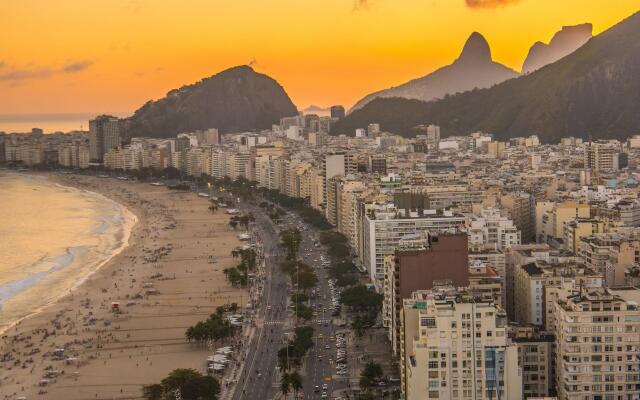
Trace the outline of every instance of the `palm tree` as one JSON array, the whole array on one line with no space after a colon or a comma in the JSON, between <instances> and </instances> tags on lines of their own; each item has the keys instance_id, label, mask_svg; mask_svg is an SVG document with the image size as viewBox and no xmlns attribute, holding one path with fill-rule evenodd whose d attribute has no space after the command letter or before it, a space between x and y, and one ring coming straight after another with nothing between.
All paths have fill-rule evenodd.
<instances>
[{"instance_id":1,"label":"palm tree","mask_svg":"<svg viewBox=\"0 0 640 400\"><path fill-rule=\"evenodd\" d=\"M287 396L291 389L291 385L290 381L289 374L285 373L283 373L281 381L280 390L286 399Z\"/></svg>"},{"instance_id":2,"label":"palm tree","mask_svg":"<svg viewBox=\"0 0 640 400\"><path fill-rule=\"evenodd\" d=\"M302 391L302 379L298 371L294 370L293 372L289 374L289 379L291 387L293 390L296 398L297 398L297 394L301 389Z\"/></svg>"},{"instance_id":3,"label":"palm tree","mask_svg":"<svg viewBox=\"0 0 640 400\"><path fill-rule=\"evenodd\" d=\"M218 202L216 199L210 198L212 199L209 199L210 204L208 209L213 213L215 213L218 209Z\"/></svg>"},{"instance_id":4,"label":"palm tree","mask_svg":"<svg viewBox=\"0 0 640 400\"><path fill-rule=\"evenodd\" d=\"M280 236L282 244L287 248L288 253L287 258L295 260L297 257L297 255L302 238L300 231L297 229L288 229L281 232Z\"/></svg>"},{"instance_id":5,"label":"palm tree","mask_svg":"<svg viewBox=\"0 0 640 400\"><path fill-rule=\"evenodd\" d=\"M158 384L150 384L152 385L147 385L143 386L143 398L147 400L161 400L164 394L164 389L162 385Z\"/></svg>"}]
</instances>

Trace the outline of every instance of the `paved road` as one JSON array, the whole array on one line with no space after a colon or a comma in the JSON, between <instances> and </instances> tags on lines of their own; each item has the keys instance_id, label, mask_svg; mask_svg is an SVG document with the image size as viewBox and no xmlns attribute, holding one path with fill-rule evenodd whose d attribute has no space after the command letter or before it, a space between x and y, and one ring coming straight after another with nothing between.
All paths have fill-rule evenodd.
<instances>
[{"instance_id":1,"label":"paved road","mask_svg":"<svg viewBox=\"0 0 640 400\"><path fill-rule=\"evenodd\" d=\"M277 267L281 257L278 235L269 219L256 209L252 209L256 218L256 223L263 246L263 251L265 258L266 281L261 303L258 307L256 319L256 330L249 345L249 352L244 364L244 368L238 379L235 392L231 399L272 399L278 390L277 385L278 374L276 369L278 349L282 347L283 329L287 317L286 304L288 293L286 278Z\"/></svg>"},{"instance_id":2,"label":"paved road","mask_svg":"<svg viewBox=\"0 0 640 400\"><path fill-rule=\"evenodd\" d=\"M279 235L274 225L259 207L244 206L244 210L253 212L256 217L256 226L263 245L267 273L262 302L258 308L256 329L249 345L249 351L232 397L233 400L254 399L273 399L279 392L279 372L277 368L277 351L284 346L284 333L293 331L293 319L286 309L287 303L290 293L286 276L279 270L278 263L283 257L283 253L279 246ZM328 399L333 391L346 387L347 376L340 378L335 374L336 370L333 361L336 357L335 342L328 340L340 329L333 325L330 307L331 299L327 273L322 266L322 257L328 260L323 246L315 247L319 237L311 228L307 226L293 213L289 213L282 224L302 228L303 238L299 255L304 262L314 267L319 279L318 296L310 302L316 313L308 324L314 326L314 346L308 354L303 371L303 392L305 399L320 399L323 391L322 386L326 383Z\"/></svg>"}]
</instances>

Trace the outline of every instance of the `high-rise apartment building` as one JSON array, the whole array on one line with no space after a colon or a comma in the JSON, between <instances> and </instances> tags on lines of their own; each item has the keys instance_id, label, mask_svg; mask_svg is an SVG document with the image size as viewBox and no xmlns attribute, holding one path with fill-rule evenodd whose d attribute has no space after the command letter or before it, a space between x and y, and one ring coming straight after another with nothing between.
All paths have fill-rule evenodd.
<instances>
[{"instance_id":1,"label":"high-rise apartment building","mask_svg":"<svg viewBox=\"0 0 640 400\"><path fill-rule=\"evenodd\" d=\"M335 105L330 107L330 115L332 119L340 119L345 117L345 108L341 105Z\"/></svg>"},{"instance_id":2,"label":"high-rise apartment building","mask_svg":"<svg viewBox=\"0 0 640 400\"><path fill-rule=\"evenodd\" d=\"M593 288L603 287L603 275L579 263L580 259L576 257L566 259L562 258L556 259L552 257L548 261L538 260L522 265L517 265L514 271L515 275L514 297L515 307L515 321L524 324L549 327L548 303L547 288L556 288L574 290L580 287Z\"/></svg>"},{"instance_id":3,"label":"high-rise apartment building","mask_svg":"<svg viewBox=\"0 0 640 400\"><path fill-rule=\"evenodd\" d=\"M465 217L448 211L438 213L433 210L425 210L421 213L396 208L391 204L373 206L367 210L363 220L363 233L362 237L363 245L362 261L369 274L371 280L382 286L384 278L384 258L394 253L401 240L413 238L424 232L443 232L450 229L464 228Z\"/></svg>"},{"instance_id":4,"label":"high-rise apartment building","mask_svg":"<svg viewBox=\"0 0 640 400\"><path fill-rule=\"evenodd\" d=\"M469 241L471 245L495 244L498 249L503 250L515 245L521 244L521 232L509 218L501 215L500 210L490 207L491 208L482 209L480 215L476 216L471 216L468 225Z\"/></svg>"},{"instance_id":5,"label":"high-rise apartment building","mask_svg":"<svg viewBox=\"0 0 640 400\"><path fill-rule=\"evenodd\" d=\"M401 387L404 398L408 400L441 399L459 400L522 399L522 374L518 362L518 347L508 339L506 312L491 302L482 301L463 291L452 290L448 293L435 291L416 292L411 300L404 300L403 311L403 330L401 338Z\"/></svg>"},{"instance_id":6,"label":"high-rise apartment building","mask_svg":"<svg viewBox=\"0 0 640 400\"><path fill-rule=\"evenodd\" d=\"M599 141L586 144L585 149L584 164L585 168L591 168L594 172L613 171L617 171L619 167L619 152L617 146L607 142Z\"/></svg>"},{"instance_id":7,"label":"high-rise apartment building","mask_svg":"<svg viewBox=\"0 0 640 400\"><path fill-rule=\"evenodd\" d=\"M582 290L568 298L555 301L553 311L556 323L556 346L555 353L557 392L561 400L628 400L640 398L640 368L638 358L640 350L640 313L638 306L640 299L640 290L633 288Z\"/></svg>"},{"instance_id":8,"label":"high-rise apartment building","mask_svg":"<svg viewBox=\"0 0 640 400\"><path fill-rule=\"evenodd\" d=\"M521 239L522 243L535 242L535 199L530 193L522 192L517 192L515 193L506 193L500 197L500 205L507 215L521 232Z\"/></svg>"},{"instance_id":9,"label":"high-rise apartment building","mask_svg":"<svg viewBox=\"0 0 640 400\"><path fill-rule=\"evenodd\" d=\"M523 325L513 327L511 330L512 341L517 345L519 365L522 371L522 383L523 399L548 398L552 390L555 385L553 372L552 361L553 354L552 349L555 338L553 334L540 330L533 326Z\"/></svg>"},{"instance_id":10,"label":"high-rise apartment building","mask_svg":"<svg viewBox=\"0 0 640 400\"><path fill-rule=\"evenodd\" d=\"M348 152L333 152L335 153L326 154L321 160L321 170L324 181L323 184L323 195L325 202L325 208L328 201L327 185L330 179L337 176L345 176L352 173L356 173L357 169L353 155Z\"/></svg>"},{"instance_id":11,"label":"high-rise apartment building","mask_svg":"<svg viewBox=\"0 0 640 400\"><path fill-rule=\"evenodd\" d=\"M373 155L369 156L369 173L387 174L387 159L385 155L379 154L381 155Z\"/></svg>"},{"instance_id":12,"label":"high-rise apartment building","mask_svg":"<svg viewBox=\"0 0 640 400\"><path fill-rule=\"evenodd\" d=\"M121 120L115 117L106 115L101 115L92 120L89 121L89 126L90 130L89 137L90 157L92 161L102 162L104 154L110 150L121 146L123 142L124 136Z\"/></svg>"},{"instance_id":13,"label":"high-rise apartment building","mask_svg":"<svg viewBox=\"0 0 640 400\"><path fill-rule=\"evenodd\" d=\"M432 289L434 286L449 285L456 287L467 287L469 283L469 267L467 253L467 236L465 232L447 233L425 232L421 235L416 235L415 239L401 240L395 254L385 257L385 264L383 313L383 324L388 330L388 337L392 344L392 349L395 355L399 350L399 337L401 329L400 318L403 304L402 300L411 298L412 293L418 290Z\"/></svg>"}]
</instances>

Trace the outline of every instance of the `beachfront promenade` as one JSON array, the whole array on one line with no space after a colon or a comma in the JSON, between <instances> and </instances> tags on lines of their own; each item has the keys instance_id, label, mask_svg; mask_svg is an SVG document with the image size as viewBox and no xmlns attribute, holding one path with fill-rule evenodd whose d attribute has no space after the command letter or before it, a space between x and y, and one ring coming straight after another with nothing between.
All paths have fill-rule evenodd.
<instances>
[{"instance_id":1,"label":"beachfront promenade","mask_svg":"<svg viewBox=\"0 0 640 400\"><path fill-rule=\"evenodd\" d=\"M222 270L235 264L230 251L241 245L234 230L228 224L228 216L222 212L212 213L207 209L209 201L189 193L177 192L147 184L85 176L74 175L55 178L63 184L101 193L125 206L138 217L139 222L133 229L129 246L74 291L40 313L26 319L3 335L0 342L0 399L14 399L20 397L50 399L124 399L139 398L143 385L157 383L175 368L192 368L203 372L210 349L187 343L184 336L186 328L207 317L219 306L228 303L247 304L247 291L230 287ZM119 303L119 312L114 312L113 303ZM217 262L210 264L211 255Z\"/></svg>"}]
</instances>

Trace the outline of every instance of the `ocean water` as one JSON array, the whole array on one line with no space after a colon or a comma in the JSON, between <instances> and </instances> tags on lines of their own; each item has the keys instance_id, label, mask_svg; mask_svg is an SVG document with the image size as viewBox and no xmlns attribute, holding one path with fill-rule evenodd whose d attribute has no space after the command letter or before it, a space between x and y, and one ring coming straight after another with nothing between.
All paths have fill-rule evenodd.
<instances>
[{"instance_id":1,"label":"ocean water","mask_svg":"<svg viewBox=\"0 0 640 400\"><path fill-rule=\"evenodd\" d=\"M59 114L0 114L0 132L13 133L23 133L30 132L32 128L40 128L46 133L77 131L75 130L89 131L88 121L96 117L99 113L61 113ZM119 117L123 117L131 115L127 113L117 112L109 114Z\"/></svg>"},{"instance_id":2,"label":"ocean water","mask_svg":"<svg viewBox=\"0 0 640 400\"><path fill-rule=\"evenodd\" d=\"M8 173L4 174L0 170L0 333L16 321L42 308L78 285L122 247L128 236L130 217L129 211L116 203L96 194L58 185L43 177Z\"/></svg>"}]
</instances>

